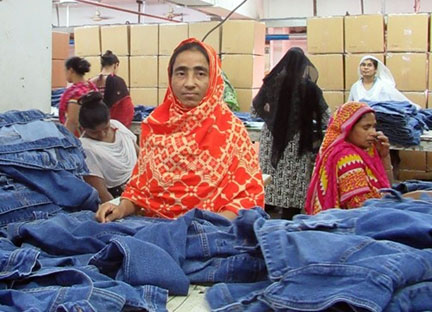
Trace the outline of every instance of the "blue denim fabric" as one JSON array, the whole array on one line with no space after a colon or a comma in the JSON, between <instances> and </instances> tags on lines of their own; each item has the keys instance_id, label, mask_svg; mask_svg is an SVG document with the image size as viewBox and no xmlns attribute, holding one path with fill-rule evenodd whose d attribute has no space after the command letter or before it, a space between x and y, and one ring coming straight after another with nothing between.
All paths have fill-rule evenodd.
<instances>
[{"instance_id":1,"label":"blue denim fabric","mask_svg":"<svg viewBox=\"0 0 432 312\"><path fill-rule=\"evenodd\" d=\"M70 210L89 210L96 211L99 203L99 195L95 189L81 179L69 172L65 171L39 170L10 166L0 165L0 172L2 172L10 178L25 186L26 190L19 191L23 196L26 192L37 191L39 195L36 199L38 205L39 203L39 197L45 196L49 199L51 203ZM24 207L32 207L35 199L36 198L32 197L24 197L28 202ZM0 203L0 211L4 212L9 209L8 203Z\"/></svg>"},{"instance_id":2,"label":"blue denim fabric","mask_svg":"<svg viewBox=\"0 0 432 312\"><path fill-rule=\"evenodd\" d=\"M428 130L428 127L423 118L418 112L416 108L410 102L400 101L378 102L364 101L375 110L375 113L377 121L377 130L382 131L389 139L392 144L396 144L404 146L420 145L420 137L424 130Z\"/></svg>"},{"instance_id":3,"label":"blue denim fabric","mask_svg":"<svg viewBox=\"0 0 432 312\"><path fill-rule=\"evenodd\" d=\"M42 120L46 118L46 114L40 111L40 110L39 110L34 109L25 111L11 110L0 114L0 127L9 126L9 125L18 124L24 124L33 121L38 120Z\"/></svg>"},{"instance_id":4,"label":"blue denim fabric","mask_svg":"<svg viewBox=\"0 0 432 312\"><path fill-rule=\"evenodd\" d=\"M155 108L156 107L147 107L142 105L138 105L134 107L134 114L133 121L141 121L148 117L150 114Z\"/></svg>"},{"instance_id":5,"label":"blue denim fabric","mask_svg":"<svg viewBox=\"0 0 432 312\"><path fill-rule=\"evenodd\" d=\"M428 129L432 129L432 109L421 109L420 111L419 109L419 114L422 118L424 123L430 128Z\"/></svg>"},{"instance_id":6,"label":"blue denim fabric","mask_svg":"<svg viewBox=\"0 0 432 312\"><path fill-rule=\"evenodd\" d=\"M395 184L392 185L392 188L400 192L401 193L405 193L420 190L432 190L432 182L428 181L414 180L405 180L405 181Z\"/></svg>"},{"instance_id":7,"label":"blue denim fabric","mask_svg":"<svg viewBox=\"0 0 432 312\"><path fill-rule=\"evenodd\" d=\"M432 304L432 282L428 281L428 282L419 283L412 285L408 286L397 291L393 296L390 303L387 306L384 311L386 312L401 311L430 311Z\"/></svg>"}]
</instances>

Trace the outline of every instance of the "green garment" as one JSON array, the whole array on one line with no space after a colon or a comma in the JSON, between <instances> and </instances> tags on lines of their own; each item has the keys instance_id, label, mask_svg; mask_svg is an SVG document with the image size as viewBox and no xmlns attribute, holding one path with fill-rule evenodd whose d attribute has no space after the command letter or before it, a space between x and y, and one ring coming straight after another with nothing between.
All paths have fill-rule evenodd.
<instances>
[{"instance_id":1,"label":"green garment","mask_svg":"<svg viewBox=\"0 0 432 312\"><path fill-rule=\"evenodd\" d=\"M232 111L239 111L240 109L238 101L236 92L234 88L229 81L227 76L222 70L222 75L224 82L224 91L223 98L225 102Z\"/></svg>"}]
</instances>

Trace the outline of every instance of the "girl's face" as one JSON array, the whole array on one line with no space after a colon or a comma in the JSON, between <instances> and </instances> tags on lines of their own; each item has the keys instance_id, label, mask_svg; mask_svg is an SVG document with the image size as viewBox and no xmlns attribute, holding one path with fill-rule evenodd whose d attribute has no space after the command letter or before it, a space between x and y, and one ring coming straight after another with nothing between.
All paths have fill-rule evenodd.
<instances>
[{"instance_id":1,"label":"girl's face","mask_svg":"<svg viewBox=\"0 0 432 312\"><path fill-rule=\"evenodd\" d=\"M75 72L72 68L65 68L65 74L67 82L72 83L73 81L73 76Z\"/></svg>"},{"instance_id":2,"label":"girl's face","mask_svg":"<svg viewBox=\"0 0 432 312\"><path fill-rule=\"evenodd\" d=\"M347 138L347 141L363 149L367 149L373 146L376 141L377 132L376 131L376 120L375 115L372 111L363 115L357 122L351 130Z\"/></svg>"},{"instance_id":3,"label":"girl's face","mask_svg":"<svg viewBox=\"0 0 432 312\"><path fill-rule=\"evenodd\" d=\"M94 140L100 141L104 141L107 137L109 133L110 129L110 122L108 121L109 122L105 123L99 125L93 129L85 128L85 135L90 138Z\"/></svg>"},{"instance_id":4,"label":"girl's face","mask_svg":"<svg viewBox=\"0 0 432 312\"><path fill-rule=\"evenodd\" d=\"M360 63L360 72L362 77L374 77L377 71L377 69L371 59L365 59L364 61Z\"/></svg>"}]
</instances>

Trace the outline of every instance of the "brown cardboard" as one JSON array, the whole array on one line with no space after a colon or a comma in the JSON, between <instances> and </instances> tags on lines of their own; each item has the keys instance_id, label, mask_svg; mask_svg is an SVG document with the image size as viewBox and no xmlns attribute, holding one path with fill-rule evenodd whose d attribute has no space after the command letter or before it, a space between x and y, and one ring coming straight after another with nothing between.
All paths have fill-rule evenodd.
<instances>
[{"instance_id":1,"label":"brown cardboard","mask_svg":"<svg viewBox=\"0 0 432 312\"><path fill-rule=\"evenodd\" d=\"M359 15L357 16L346 16L344 20L345 34L345 52L356 53L384 52L384 19L382 15Z\"/></svg>"},{"instance_id":2,"label":"brown cardboard","mask_svg":"<svg viewBox=\"0 0 432 312\"><path fill-rule=\"evenodd\" d=\"M245 89L241 88L236 88L237 98L240 107L240 111L243 112L250 112L250 110L252 103L253 98L255 97L259 90L259 88L249 88Z\"/></svg>"},{"instance_id":3,"label":"brown cardboard","mask_svg":"<svg viewBox=\"0 0 432 312\"><path fill-rule=\"evenodd\" d=\"M131 56L129 60L130 62L130 87L133 88L158 88L158 56Z\"/></svg>"},{"instance_id":4,"label":"brown cardboard","mask_svg":"<svg viewBox=\"0 0 432 312\"><path fill-rule=\"evenodd\" d=\"M158 24L151 24L147 25L141 24L136 25L130 25L130 55L134 56L153 55L158 55L159 51L159 28Z\"/></svg>"},{"instance_id":5,"label":"brown cardboard","mask_svg":"<svg viewBox=\"0 0 432 312\"><path fill-rule=\"evenodd\" d=\"M56 59L63 60L67 59L69 56L69 33L52 31L52 59Z\"/></svg>"},{"instance_id":6,"label":"brown cardboard","mask_svg":"<svg viewBox=\"0 0 432 312\"><path fill-rule=\"evenodd\" d=\"M432 93L429 92L427 98L427 108L432 108Z\"/></svg>"},{"instance_id":7,"label":"brown cardboard","mask_svg":"<svg viewBox=\"0 0 432 312\"><path fill-rule=\"evenodd\" d=\"M161 104L164 100L167 89L166 87L164 88L160 88L159 86L158 91L158 103Z\"/></svg>"},{"instance_id":8,"label":"brown cardboard","mask_svg":"<svg viewBox=\"0 0 432 312\"><path fill-rule=\"evenodd\" d=\"M343 54L322 54L320 55L309 55L308 57L317 69L319 74L318 83L317 81L319 87L324 90L344 90L344 75Z\"/></svg>"},{"instance_id":9,"label":"brown cardboard","mask_svg":"<svg viewBox=\"0 0 432 312\"><path fill-rule=\"evenodd\" d=\"M432 152L427 152L426 155L426 171L432 171Z\"/></svg>"},{"instance_id":10,"label":"brown cardboard","mask_svg":"<svg viewBox=\"0 0 432 312\"><path fill-rule=\"evenodd\" d=\"M52 60L52 66L51 87L54 88L63 88L67 86L66 76L65 69L65 61L63 60Z\"/></svg>"},{"instance_id":11,"label":"brown cardboard","mask_svg":"<svg viewBox=\"0 0 432 312\"><path fill-rule=\"evenodd\" d=\"M374 56L380 60L384 63L384 54L345 54L345 88L346 90L350 90L350 89L355 82L360 78L359 75L358 71L360 60L366 55L370 55Z\"/></svg>"},{"instance_id":12,"label":"brown cardboard","mask_svg":"<svg viewBox=\"0 0 432 312\"><path fill-rule=\"evenodd\" d=\"M414 179L421 180L431 180L432 178L432 172L421 171L409 170L399 170L399 173L397 179L400 181L410 180Z\"/></svg>"},{"instance_id":13,"label":"brown cardboard","mask_svg":"<svg viewBox=\"0 0 432 312\"><path fill-rule=\"evenodd\" d=\"M119 60L119 67L116 74L122 78L123 78L127 85L128 87L130 84L129 63L129 57L127 56L118 56Z\"/></svg>"},{"instance_id":14,"label":"brown cardboard","mask_svg":"<svg viewBox=\"0 0 432 312\"><path fill-rule=\"evenodd\" d=\"M101 43L102 55L106 50L110 50L118 56L125 56L129 55L129 32L128 25L112 25L108 26L101 26Z\"/></svg>"},{"instance_id":15,"label":"brown cardboard","mask_svg":"<svg viewBox=\"0 0 432 312\"><path fill-rule=\"evenodd\" d=\"M189 23L189 37L199 39L197 40L202 40L205 35L220 22L201 22L197 23ZM213 47L218 54L220 53L221 35L221 28L217 28L206 38L205 42Z\"/></svg>"},{"instance_id":16,"label":"brown cardboard","mask_svg":"<svg viewBox=\"0 0 432 312\"><path fill-rule=\"evenodd\" d=\"M424 152L412 151L399 151L400 162L399 167L400 170L413 170L426 171L426 153Z\"/></svg>"},{"instance_id":17,"label":"brown cardboard","mask_svg":"<svg viewBox=\"0 0 432 312\"><path fill-rule=\"evenodd\" d=\"M427 108L427 93L425 92L403 92L404 95L410 100L414 103L418 105L422 108L424 109Z\"/></svg>"},{"instance_id":18,"label":"brown cardboard","mask_svg":"<svg viewBox=\"0 0 432 312\"><path fill-rule=\"evenodd\" d=\"M221 53L236 54L247 54L264 55L265 39L265 24L263 23L250 20L229 20L222 25L222 38Z\"/></svg>"},{"instance_id":19,"label":"brown cardboard","mask_svg":"<svg viewBox=\"0 0 432 312\"><path fill-rule=\"evenodd\" d=\"M87 56L83 57L91 64L90 70L89 72L85 74L85 79L90 79L98 75L101 71L100 56Z\"/></svg>"},{"instance_id":20,"label":"brown cardboard","mask_svg":"<svg viewBox=\"0 0 432 312\"><path fill-rule=\"evenodd\" d=\"M428 32L429 14L396 14L394 15L388 15L387 26L387 52L424 52L428 51Z\"/></svg>"},{"instance_id":21,"label":"brown cardboard","mask_svg":"<svg viewBox=\"0 0 432 312\"><path fill-rule=\"evenodd\" d=\"M132 101L136 107L138 105L151 106L157 106L158 104L158 89L156 88L130 88L130 94Z\"/></svg>"},{"instance_id":22,"label":"brown cardboard","mask_svg":"<svg viewBox=\"0 0 432 312\"><path fill-rule=\"evenodd\" d=\"M323 94L324 98L329 108L332 115L334 111L336 111L338 107L339 107L345 103L345 98L344 100L345 95L343 91L324 91Z\"/></svg>"},{"instance_id":23,"label":"brown cardboard","mask_svg":"<svg viewBox=\"0 0 432 312\"><path fill-rule=\"evenodd\" d=\"M99 26L85 26L83 27L76 27L74 30L74 35L75 55L80 57L87 56L96 56L101 54L100 31Z\"/></svg>"},{"instance_id":24,"label":"brown cardboard","mask_svg":"<svg viewBox=\"0 0 432 312\"><path fill-rule=\"evenodd\" d=\"M168 67L170 56L159 56L158 63L158 87L161 88L166 88L168 85Z\"/></svg>"},{"instance_id":25,"label":"brown cardboard","mask_svg":"<svg viewBox=\"0 0 432 312\"><path fill-rule=\"evenodd\" d=\"M432 62L431 53L427 53L428 57L428 88L431 92L432 90ZM432 106L432 102L428 102L431 103L430 105L429 103L430 109Z\"/></svg>"},{"instance_id":26,"label":"brown cardboard","mask_svg":"<svg viewBox=\"0 0 432 312\"><path fill-rule=\"evenodd\" d=\"M344 53L344 18L340 16L338 17L318 17L308 18L307 23L307 47L308 53Z\"/></svg>"},{"instance_id":27,"label":"brown cardboard","mask_svg":"<svg viewBox=\"0 0 432 312\"><path fill-rule=\"evenodd\" d=\"M344 103L348 102L350 91L344 91Z\"/></svg>"},{"instance_id":28,"label":"brown cardboard","mask_svg":"<svg viewBox=\"0 0 432 312\"><path fill-rule=\"evenodd\" d=\"M426 53L388 53L386 56L386 64L392 73L396 82L396 87L401 91L423 91L427 89L427 57Z\"/></svg>"},{"instance_id":29,"label":"brown cardboard","mask_svg":"<svg viewBox=\"0 0 432 312\"><path fill-rule=\"evenodd\" d=\"M179 45L181 41L188 38L188 24L178 23L173 24L160 24L159 29L159 55L166 55L170 56L175 48Z\"/></svg>"},{"instance_id":30,"label":"brown cardboard","mask_svg":"<svg viewBox=\"0 0 432 312\"><path fill-rule=\"evenodd\" d=\"M249 55L227 54L223 54L222 57L222 69L228 77L232 85L236 88L243 88L248 89L253 88L257 88L261 87L264 76L264 64L265 60L264 56L260 55Z\"/></svg>"}]
</instances>

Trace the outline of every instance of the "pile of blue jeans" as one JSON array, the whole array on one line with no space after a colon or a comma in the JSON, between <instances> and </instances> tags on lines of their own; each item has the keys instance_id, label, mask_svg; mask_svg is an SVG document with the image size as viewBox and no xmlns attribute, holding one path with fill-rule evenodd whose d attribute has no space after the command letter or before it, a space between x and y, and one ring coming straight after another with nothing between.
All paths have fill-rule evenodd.
<instances>
[{"instance_id":1,"label":"pile of blue jeans","mask_svg":"<svg viewBox=\"0 0 432 312\"><path fill-rule=\"evenodd\" d=\"M53 89L51 92L51 106L54 107L58 108L59 106L60 100L63 93L65 92L66 88L59 88L57 89Z\"/></svg>"},{"instance_id":2,"label":"pile of blue jeans","mask_svg":"<svg viewBox=\"0 0 432 312\"><path fill-rule=\"evenodd\" d=\"M115 311L141 309L152 311L166 311L165 305L168 294L186 295L190 283L214 284L205 294L212 311L421 311L431 309L432 299L432 202L402 198L398 192L393 190L381 200L368 200L362 208L350 210L331 209L314 216L299 215L292 220L269 220L267 214L260 208L240 211L238 218L231 221L210 212L194 209L175 221L133 216L111 223L101 224L94 220L94 213L87 211L63 213L29 222L10 223L1 233L4 238L0 239L0 309L6 310L19 301L21 311L36 306L42 311L53 310L69 311L67 307L92 311Z\"/></svg>"},{"instance_id":3,"label":"pile of blue jeans","mask_svg":"<svg viewBox=\"0 0 432 312\"><path fill-rule=\"evenodd\" d=\"M429 128L425 122L423 117L419 112L416 107L407 101L399 101L377 102L364 101L375 110L375 114L377 122L377 130L383 132L389 139L390 143L406 147L420 144L420 137L423 133L424 130L429 130Z\"/></svg>"},{"instance_id":4,"label":"pile of blue jeans","mask_svg":"<svg viewBox=\"0 0 432 312\"><path fill-rule=\"evenodd\" d=\"M64 126L45 120L47 116L39 110L30 110L26 111L9 111L0 115L0 199L0 227L14 221L32 220L40 215L50 215L65 209L71 211L85 209L96 210L99 202L97 191L82 180L82 176L89 172L84 159L85 155L79 140L72 135Z\"/></svg>"}]
</instances>

